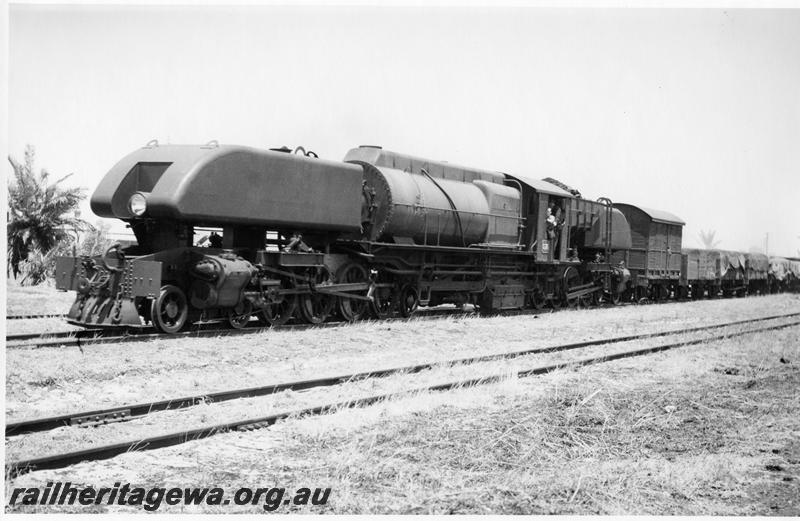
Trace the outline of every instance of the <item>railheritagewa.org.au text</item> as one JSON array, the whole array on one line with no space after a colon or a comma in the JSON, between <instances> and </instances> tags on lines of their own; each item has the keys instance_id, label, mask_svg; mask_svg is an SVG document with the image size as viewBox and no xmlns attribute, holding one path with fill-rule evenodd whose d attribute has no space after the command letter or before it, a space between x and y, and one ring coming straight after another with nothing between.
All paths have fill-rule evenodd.
<instances>
[{"instance_id":1,"label":"railheritagewa.org.au text","mask_svg":"<svg viewBox=\"0 0 800 521\"><path fill-rule=\"evenodd\" d=\"M23 505L57 506L70 505L105 505L138 506L147 511L155 511L163 506L192 505L224 506L229 505L259 505L266 511L274 511L282 507L301 506L321 506L327 504L332 488L322 488L300 487L292 490L280 487L241 487L231 492L219 487L174 487L170 488L158 487L147 488L133 486L129 483L122 484L118 482L111 487L78 487L69 482L48 482L45 487L15 488L9 492L8 506Z\"/></svg>"}]
</instances>

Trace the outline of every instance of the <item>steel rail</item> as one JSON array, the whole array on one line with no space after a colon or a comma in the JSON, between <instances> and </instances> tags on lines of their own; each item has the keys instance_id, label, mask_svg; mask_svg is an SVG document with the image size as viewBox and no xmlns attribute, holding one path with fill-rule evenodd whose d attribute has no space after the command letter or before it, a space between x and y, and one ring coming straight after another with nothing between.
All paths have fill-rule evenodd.
<instances>
[{"instance_id":1,"label":"steel rail","mask_svg":"<svg viewBox=\"0 0 800 521\"><path fill-rule=\"evenodd\" d=\"M21 315L7 315L5 320L14 320L33 319L56 318L61 318L66 316L66 314L43 314Z\"/></svg>"},{"instance_id":2,"label":"steel rail","mask_svg":"<svg viewBox=\"0 0 800 521\"><path fill-rule=\"evenodd\" d=\"M201 329L209 325L224 322L223 319L202 324L198 328L174 334L147 333L151 328L141 327L91 329L37 334L6 335L6 348L31 348L80 346L96 344L112 344L130 342L144 342L156 339L200 338L218 336L234 336L260 333L270 330L280 331L338 327L353 323L339 320L317 324L286 324L275 326L254 327L250 326L243 329L231 329L227 327L207 329ZM483 315L476 309L469 311L456 309L422 310L409 317L394 316L378 319L372 318L359 320L358 323L393 321L430 320L445 316L480 317L508 316L524 316L545 314L571 308L565 305L563 308L542 310L532 309L510 310ZM630 305L638 305L635 303L624 303L607 307L610 309ZM9 342L19 342L10 345ZM33 342L29 340L41 340Z\"/></svg>"},{"instance_id":3,"label":"steel rail","mask_svg":"<svg viewBox=\"0 0 800 521\"><path fill-rule=\"evenodd\" d=\"M85 461L96 461L108 459L127 452L149 450L177 445L234 430L254 430L268 427L291 417L320 415L341 409L368 406L381 401L400 398L423 392L436 392L501 382L509 377L508 373L460 380L420 387L399 392L388 393L284 412L256 418L246 419L136 440L129 441L71 452L6 463L6 476L13 478L28 471L62 468ZM546 374L558 370L579 367L661 352L681 347L800 325L799 321L756 329L718 335L714 337L665 344L541 366L517 371L512 374L519 378Z\"/></svg>"},{"instance_id":4,"label":"steel rail","mask_svg":"<svg viewBox=\"0 0 800 521\"><path fill-rule=\"evenodd\" d=\"M89 411L84 411L17 422L7 423L5 429L6 437L51 430L67 426L93 426L130 420L137 417L160 411L180 409L204 403L215 403L238 399L270 395L286 391L297 391L337 385L348 382L368 378L376 378L405 373L416 373L436 367L461 364L471 364L490 361L516 358L534 354L565 351L588 347L705 331L746 324L799 316L800 312L705 326L584 341L572 343L454 359L340 375L223 391L150 402L139 403Z\"/></svg>"},{"instance_id":5,"label":"steel rail","mask_svg":"<svg viewBox=\"0 0 800 521\"><path fill-rule=\"evenodd\" d=\"M163 340L215 336L236 336L260 333L270 330L279 331L302 330L313 328L327 328L340 327L354 323L340 320L318 324L285 324L277 326L254 327L250 326L243 329L220 328L202 329L203 325L217 324L223 321L210 322L200 326L200 328L174 334L148 333L146 328L133 326L129 328L76 330L63 332L11 335L6 337L7 348L32 348L66 346L74 345L79 346L104 343L141 342L157 339ZM478 316L478 312L452 309L425 311L407 318L398 316L381 319L371 319L361 320L356 323L425 320L437 319L443 316ZM93 332L90 336L85 336L85 331ZM13 341L21 342L8 345Z\"/></svg>"},{"instance_id":6,"label":"steel rail","mask_svg":"<svg viewBox=\"0 0 800 521\"><path fill-rule=\"evenodd\" d=\"M170 335L159 333L144 333L152 328L145 326L137 326L96 329L89 329L37 334L6 335L6 347L16 348L21 347L34 348L38 347L77 346L100 343L110 344L133 341L135 336L137 341L145 341L159 339L213 336L215 332L220 335L225 336L259 333L268 330L277 330L306 329L310 327L337 327L349 323L345 321L333 321L320 324L287 324L276 326L253 327L249 326L241 330L225 328L209 329L195 329ZM358 323L400 320L429 319L445 315L482 316L522 316L544 314L574 308L566 304L554 309L526 309L498 311L483 315L477 310L467 311L456 309L419 311L410 317L393 317L360 319ZM666 304L680 302L680 300L654 301L645 298L640 302L622 302L616 305L598 306L610 308L637 305ZM67 316L63 315L23 315L6 318L17 319L29 319ZM9 342L25 342L42 338L42 342L23 343L8 345ZM225 321L221 319L200 325L200 326L223 322ZM66 339L70 342L60 341L56 339Z\"/></svg>"},{"instance_id":7,"label":"steel rail","mask_svg":"<svg viewBox=\"0 0 800 521\"><path fill-rule=\"evenodd\" d=\"M75 329L77 330L51 332L18 334L6 335L6 342L19 342L40 339L47 340L61 338L77 337L86 338L92 338L100 335L106 330L102 329Z\"/></svg>"}]
</instances>

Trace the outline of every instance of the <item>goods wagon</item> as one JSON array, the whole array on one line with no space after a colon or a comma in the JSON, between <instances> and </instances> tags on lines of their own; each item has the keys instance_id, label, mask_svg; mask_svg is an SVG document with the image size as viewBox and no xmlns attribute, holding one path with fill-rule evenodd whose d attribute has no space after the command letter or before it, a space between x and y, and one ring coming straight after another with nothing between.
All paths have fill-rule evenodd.
<instances>
[{"instance_id":1,"label":"goods wagon","mask_svg":"<svg viewBox=\"0 0 800 521\"><path fill-rule=\"evenodd\" d=\"M746 281L746 260L743 254L735 251L720 250L717 267L719 292L720 290L724 296L744 296L747 290Z\"/></svg>"},{"instance_id":2,"label":"goods wagon","mask_svg":"<svg viewBox=\"0 0 800 521\"><path fill-rule=\"evenodd\" d=\"M769 276L768 281L771 292L780 292L790 290L795 291L800 289L800 261L781 257L770 257L769 261L770 265Z\"/></svg>"},{"instance_id":3,"label":"goods wagon","mask_svg":"<svg viewBox=\"0 0 800 521\"><path fill-rule=\"evenodd\" d=\"M760 253L744 253L746 264L746 276L750 293L764 294L768 292L768 282L770 265L768 256Z\"/></svg>"},{"instance_id":4,"label":"goods wagon","mask_svg":"<svg viewBox=\"0 0 800 521\"><path fill-rule=\"evenodd\" d=\"M688 293L694 298L701 298L704 293L710 298L717 297L721 293L725 296L737 295L744 296L747 290L746 258L742 253L722 250L684 249L682 253L681 286L686 289L681 289L681 293Z\"/></svg>"},{"instance_id":5,"label":"goods wagon","mask_svg":"<svg viewBox=\"0 0 800 521\"><path fill-rule=\"evenodd\" d=\"M679 292L681 273L681 252L682 228L685 223L679 218L667 212L640 207L624 203L615 203L614 207L622 212L630 227L631 233L631 246L629 250L619 252L612 258L616 261L622 261L631 272L632 294L636 299L647 298L656 300L668 298L672 292Z\"/></svg>"}]
</instances>

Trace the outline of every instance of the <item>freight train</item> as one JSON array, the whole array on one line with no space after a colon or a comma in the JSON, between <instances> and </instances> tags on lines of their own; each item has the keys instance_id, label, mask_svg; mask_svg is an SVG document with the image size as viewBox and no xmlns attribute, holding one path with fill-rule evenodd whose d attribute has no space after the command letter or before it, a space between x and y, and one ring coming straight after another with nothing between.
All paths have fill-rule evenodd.
<instances>
[{"instance_id":1,"label":"freight train","mask_svg":"<svg viewBox=\"0 0 800 521\"><path fill-rule=\"evenodd\" d=\"M176 333L197 322L222 321L241 329L253 319L266 326L295 320L316 324L334 317L349 321L398 313L408 316L421 306L474 304L483 314L509 309L597 305L601 303L765 292L798 286L800 262L737 253L681 249L682 221L672 214L603 199L584 200L578 191L557 181L471 168L392 152L373 145L351 149L341 162L324 160L300 147L263 150L232 145L162 145L152 142L119 161L102 180L91 198L92 211L101 217L122 219L136 236L136 244L125 248L115 245L99 257L59 257L56 267L57 288L78 292L67 321L87 327L152 327L163 333ZM198 241L196 230L210 228L220 231Z\"/></svg>"}]
</instances>

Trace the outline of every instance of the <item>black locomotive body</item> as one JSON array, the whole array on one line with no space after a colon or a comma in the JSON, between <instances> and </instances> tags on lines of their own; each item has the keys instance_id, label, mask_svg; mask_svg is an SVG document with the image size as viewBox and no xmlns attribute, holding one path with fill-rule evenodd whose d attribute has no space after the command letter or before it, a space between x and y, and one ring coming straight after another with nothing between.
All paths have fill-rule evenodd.
<instances>
[{"instance_id":1,"label":"black locomotive body","mask_svg":"<svg viewBox=\"0 0 800 521\"><path fill-rule=\"evenodd\" d=\"M121 160L104 178L91 198L92 210L100 216L124 219L136 236L137 244L127 248L114 247L98 258L60 258L57 263L57 288L78 291L67 320L85 326L152 326L163 332L176 332L201 319L225 319L234 327L241 327L254 317L267 324L279 324L293 318L316 324L335 314L348 321L369 314L382 316L396 311L408 316L418 306L473 303L483 311L531 307L571 305L619 297L628 285L629 271L611 258L631 247L630 228L624 215L607 200L588 201L554 183L397 154L374 146L352 149L342 162L325 161L312 154L292 154L286 149L261 150L234 146L162 146L150 144ZM195 230L209 227L221 230L206 246L195 245Z\"/></svg>"}]
</instances>

